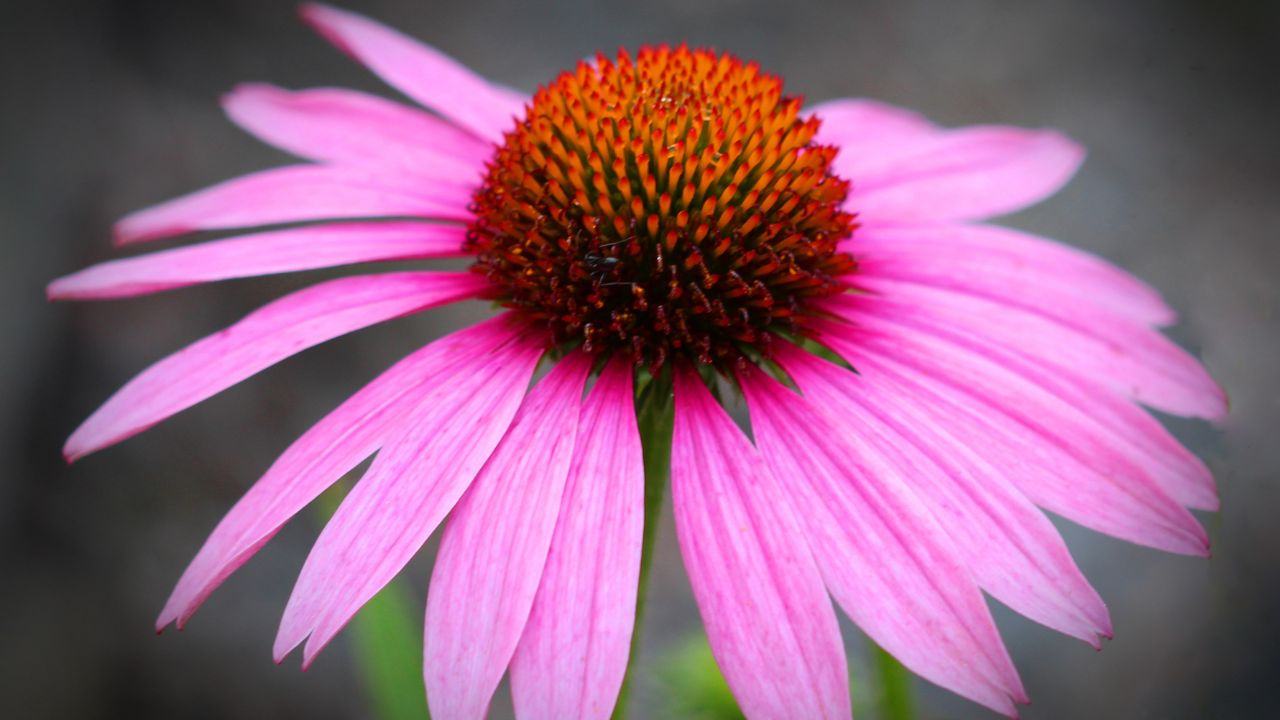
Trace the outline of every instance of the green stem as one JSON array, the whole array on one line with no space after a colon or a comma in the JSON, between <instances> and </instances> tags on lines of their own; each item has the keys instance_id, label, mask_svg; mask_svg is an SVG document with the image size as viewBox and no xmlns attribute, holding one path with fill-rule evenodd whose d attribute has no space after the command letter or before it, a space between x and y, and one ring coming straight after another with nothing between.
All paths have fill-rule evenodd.
<instances>
[{"instance_id":1,"label":"green stem","mask_svg":"<svg viewBox=\"0 0 1280 720\"><path fill-rule=\"evenodd\" d=\"M372 717L382 720L429 720L423 684L423 657L420 644L423 634L420 615L404 582L393 580L365 605L354 618L347 632L351 642L356 667L372 710ZM340 483L321 496L316 506L318 516L323 522L332 517L347 489Z\"/></svg>"},{"instance_id":2,"label":"green stem","mask_svg":"<svg viewBox=\"0 0 1280 720\"><path fill-rule=\"evenodd\" d=\"M422 720L429 717L423 684L423 655L420 647L422 628L417 619L421 616L402 581L394 581L382 589L354 618L349 631L356 663L375 718L382 720Z\"/></svg>"},{"instance_id":3,"label":"green stem","mask_svg":"<svg viewBox=\"0 0 1280 720\"><path fill-rule=\"evenodd\" d=\"M915 716L911 688L911 674L895 658L878 646L873 646L873 655L880 686L878 699L880 720L909 720Z\"/></svg>"},{"instance_id":4,"label":"green stem","mask_svg":"<svg viewBox=\"0 0 1280 720\"><path fill-rule=\"evenodd\" d=\"M624 720L638 654L648 585L659 518L670 474L670 460L674 415L670 380L664 376L652 379L641 391L637 403L637 418L643 453L645 483L642 551L635 618L628 666L613 715L614 720Z\"/></svg>"}]
</instances>

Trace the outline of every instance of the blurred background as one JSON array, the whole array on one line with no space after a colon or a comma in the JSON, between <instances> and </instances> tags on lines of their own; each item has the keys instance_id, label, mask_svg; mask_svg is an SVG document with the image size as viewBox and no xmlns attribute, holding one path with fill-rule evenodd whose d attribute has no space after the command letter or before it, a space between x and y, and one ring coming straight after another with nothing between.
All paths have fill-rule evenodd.
<instances>
[{"instance_id":1,"label":"blurred background","mask_svg":"<svg viewBox=\"0 0 1280 720\"><path fill-rule=\"evenodd\" d=\"M173 583L215 523L290 441L350 393L409 350L485 312L479 305L397 321L309 351L127 442L67 468L58 455L64 437L118 386L151 362L318 276L250 280L102 304L48 305L42 287L57 276L111 257L110 223L127 211L288 159L237 130L221 116L217 96L241 80L268 80L288 87L345 86L395 94L298 23L292 1L6 0L0 5L0 249L0 715L13 718L202 717L352 718L368 714L347 638L340 638L305 675L292 657L277 669L269 656L276 623L317 528L314 515L302 515L212 597L184 632L155 637L151 625ZM1280 486L1280 392L1275 373L1280 364L1280 4L1260 2L862 2L800 3L662 0L616 6L584 0L503 5L489 0L352 2L346 3L445 50L489 78L527 91L595 50L679 40L727 49L785 77L789 91L814 100L865 95L913 107L947 125L986 122L1059 127L1091 150L1080 176L1060 195L1005 222L1095 251L1153 283L1183 316L1171 334L1203 359L1232 397L1232 415L1224 426L1170 419L1173 432L1211 465L1221 484L1223 512L1203 517L1215 541L1212 561L1167 556L1061 524L1080 564L1109 602L1118 636L1100 653L997 608L997 617L1033 700L1025 718L1280 718ZM663 521L634 704L636 718L670 717L670 669L701 630L667 517ZM926 718L984 718L994 715L917 680L918 711ZM858 706L866 704L867 651L857 632L846 626ZM432 553L429 547L402 578L421 603ZM511 714L504 689L493 704L495 718Z\"/></svg>"}]
</instances>

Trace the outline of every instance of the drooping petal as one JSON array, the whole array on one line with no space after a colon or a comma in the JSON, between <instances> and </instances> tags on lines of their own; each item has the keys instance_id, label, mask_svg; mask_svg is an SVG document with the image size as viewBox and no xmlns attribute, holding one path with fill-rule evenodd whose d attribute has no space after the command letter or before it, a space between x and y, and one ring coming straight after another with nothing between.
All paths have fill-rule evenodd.
<instances>
[{"instance_id":1,"label":"drooping petal","mask_svg":"<svg viewBox=\"0 0 1280 720\"><path fill-rule=\"evenodd\" d=\"M1144 473L1113 451L1068 435L1079 423L1078 414L1017 383L989 385L991 378L973 378L972 362L958 368L951 354L936 355L901 337L835 323L817 323L823 342L862 372L888 375L955 438L972 447L982 448L984 458L998 468L1036 504L1093 529L1151 547L1188 554L1205 554L1208 538L1195 518L1151 481Z\"/></svg>"},{"instance_id":2,"label":"drooping petal","mask_svg":"<svg viewBox=\"0 0 1280 720\"><path fill-rule=\"evenodd\" d=\"M514 117L522 113L524 98L516 93L491 84L448 56L397 31L362 16L325 5L311 3L301 6L302 17L333 44L366 66L383 80L425 106L469 129L482 139L500 141L503 132L512 126Z\"/></svg>"},{"instance_id":3,"label":"drooping petal","mask_svg":"<svg viewBox=\"0 0 1280 720\"><path fill-rule=\"evenodd\" d=\"M940 133L915 144L909 152L896 153L875 164L863 164L851 178L853 185L846 207L868 222L935 220L974 220L1009 213L1045 199L1068 181L1083 160L1084 152L1078 145L1054 131L1033 131L1008 127L971 127Z\"/></svg>"},{"instance_id":4,"label":"drooping petal","mask_svg":"<svg viewBox=\"0 0 1280 720\"><path fill-rule=\"evenodd\" d=\"M363 262L462 256L466 230L465 226L414 222L365 222L311 226L251 234L102 263L53 281L47 289L51 300L124 298L216 281L330 267Z\"/></svg>"},{"instance_id":5,"label":"drooping petal","mask_svg":"<svg viewBox=\"0 0 1280 720\"><path fill-rule=\"evenodd\" d=\"M862 166L872 167L911 149L914 145L942 131L916 112L872 100L860 99L840 99L822 103L809 109L808 114L819 118L822 123L814 139L816 144L837 146L840 150L835 164L839 175L848 178L859 178Z\"/></svg>"},{"instance_id":6,"label":"drooping petal","mask_svg":"<svg viewBox=\"0 0 1280 720\"><path fill-rule=\"evenodd\" d=\"M1176 315L1153 288L1103 260L1053 241L998 226L948 223L898 226L863 225L840 249L856 255L861 274L904 280L963 292L1051 314L1064 309L1070 313L1082 305L1093 311L1110 313L1143 324L1166 325L1176 320Z\"/></svg>"},{"instance_id":7,"label":"drooping petal","mask_svg":"<svg viewBox=\"0 0 1280 720\"><path fill-rule=\"evenodd\" d=\"M1044 624L1097 646L1097 635L1111 635L1107 608L1073 561L1063 540L1050 521L975 448L967 447L940 429L909 395L898 390L881 375L872 373L859 375L785 343L778 348L778 360L811 403L824 408L843 425L830 431L861 436L888 459L939 521L978 585L1012 608Z\"/></svg>"},{"instance_id":8,"label":"drooping petal","mask_svg":"<svg viewBox=\"0 0 1280 720\"><path fill-rule=\"evenodd\" d=\"M121 441L309 347L374 324L436 306L477 296L488 288L487 281L471 273L405 272L343 278L321 283L286 296L263 307L228 328L203 339L150 366L113 395L74 432L63 447L69 461Z\"/></svg>"},{"instance_id":9,"label":"drooping petal","mask_svg":"<svg viewBox=\"0 0 1280 720\"><path fill-rule=\"evenodd\" d=\"M393 217L419 217L460 222L469 222L471 215L466 209L473 187L464 180L425 180L391 170L317 165L301 165L272 169L247 175L126 215L115 226L115 243L123 245L199 231L255 227L306 221Z\"/></svg>"},{"instance_id":10,"label":"drooping petal","mask_svg":"<svg viewBox=\"0 0 1280 720\"><path fill-rule=\"evenodd\" d=\"M841 608L875 641L917 674L1006 715L1016 715L1011 699L1026 702L1025 694L978 588L941 527L915 492L903 482L902 470L856 432L839 433L840 423L805 399L753 369L740 377L761 457L795 503L824 581Z\"/></svg>"},{"instance_id":11,"label":"drooping petal","mask_svg":"<svg viewBox=\"0 0 1280 720\"><path fill-rule=\"evenodd\" d=\"M431 715L442 718L484 718L491 698L514 653L533 604L559 513L566 479L573 456L584 382L591 365L591 356L578 351L558 363L526 397L504 438L454 509L443 535L428 594L424 640L424 675Z\"/></svg>"},{"instance_id":12,"label":"drooping petal","mask_svg":"<svg viewBox=\"0 0 1280 720\"><path fill-rule=\"evenodd\" d=\"M224 108L233 121L262 140L306 159L353 165L379 167L388 166L431 177L455 176L460 181L477 180L492 149L487 143L428 113L390 100L352 90L327 88L292 91L266 84L240 84L223 99Z\"/></svg>"},{"instance_id":13,"label":"drooping petal","mask_svg":"<svg viewBox=\"0 0 1280 720\"><path fill-rule=\"evenodd\" d=\"M1126 383L1113 379L1119 363L1079 357L1068 341L1057 341L1051 333L1017 332L1025 328L1016 320L1005 320L999 307L992 310L987 302L900 284L876 282L884 295L860 298L867 311L881 318L889 318L957 346L959 353L972 352L989 358L1003 371L1015 373L1079 410L1086 423L1095 426L1094 437L1128 458L1180 503L1196 508L1217 509L1217 500L1212 475L1198 458L1179 444L1160 423L1124 397Z\"/></svg>"},{"instance_id":14,"label":"drooping petal","mask_svg":"<svg viewBox=\"0 0 1280 720\"><path fill-rule=\"evenodd\" d=\"M363 604L387 584L414 555L463 494L508 429L547 339L532 335L470 363L449 382L436 385L402 421L399 430L385 442L363 479L355 485L319 536L308 557L288 603L273 649L278 661L306 638L303 662L305 668Z\"/></svg>"},{"instance_id":15,"label":"drooping petal","mask_svg":"<svg viewBox=\"0 0 1280 720\"><path fill-rule=\"evenodd\" d=\"M157 620L157 631L175 621L180 629L212 591L245 562L291 518L328 487L376 451L397 428L399 421L429 393L432 387L450 382L461 369L470 369L477 358L488 355L511 342L525 327L506 313L433 342L397 363L338 407L294 442L222 520L183 574Z\"/></svg>"},{"instance_id":16,"label":"drooping petal","mask_svg":"<svg viewBox=\"0 0 1280 720\"><path fill-rule=\"evenodd\" d=\"M965 293L868 276L857 281L862 288L937 315L952 317L974 328L995 343L1015 347L1048 364L1074 370L1137 401L1169 413L1219 419L1226 415L1226 394L1196 359L1154 328L1123 321L1102 312L1091 312L1084 303L1056 312L1053 316ZM862 299L849 296L839 299L843 306L859 303Z\"/></svg>"},{"instance_id":17,"label":"drooping petal","mask_svg":"<svg viewBox=\"0 0 1280 720\"><path fill-rule=\"evenodd\" d=\"M833 609L798 521L782 489L748 441L690 369L676 371L675 414L671 470L674 517L685 564L715 658L744 713L751 718L847 718L851 715L845 657Z\"/></svg>"},{"instance_id":18,"label":"drooping petal","mask_svg":"<svg viewBox=\"0 0 1280 720\"><path fill-rule=\"evenodd\" d=\"M605 366L583 407L575 451L547 561L530 616L511 665L511 684L516 715L523 720L603 720L611 716L626 671L635 616L643 524L644 467L634 407L631 363L620 356Z\"/></svg>"}]
</instances>

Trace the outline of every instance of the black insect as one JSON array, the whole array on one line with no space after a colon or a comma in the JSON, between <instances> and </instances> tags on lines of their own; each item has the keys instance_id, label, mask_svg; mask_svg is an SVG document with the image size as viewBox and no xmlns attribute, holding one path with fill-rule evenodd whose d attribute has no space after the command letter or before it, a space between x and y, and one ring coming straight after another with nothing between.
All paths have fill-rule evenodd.
<instances>
[{"instance_id":1,"label":"black insect","mask_svg":"<svg viewBox=\"0 0 1280 720\"><path fill-rule=\"evenodd\" d=\"M615 257L593 253L586 253L583 258L588 268L590 279L596 284L605 285L605 279L611 277L613 273L621 264L621 260Z\"/></svg>"},{"instance_id":2,"label":"black insect","mask_svg":"<svg viewBox=\"0 0 1280 720\"><path fill-rule=\"evenodd\" d=\"M624 285L632 285L628 282L604 282L614 277L616 272L622 265L622 259L612 256L592 251L584 254L583 260L589 271L589 276L593 283L602 287ZM629 242L632 238L624 239L600 245L596 250L601 250Z\"/></svg>"}]
</instances>

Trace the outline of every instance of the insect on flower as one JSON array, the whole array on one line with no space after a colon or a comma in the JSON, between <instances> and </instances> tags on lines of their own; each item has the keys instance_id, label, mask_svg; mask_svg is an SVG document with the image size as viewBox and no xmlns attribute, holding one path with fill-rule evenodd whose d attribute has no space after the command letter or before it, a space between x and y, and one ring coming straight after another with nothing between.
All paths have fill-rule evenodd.
<instances>
[{"instance_id":1,"label":"insect on flower","mask_svg":"<svg viewBox=\"0 0 1280 720\"><path fill-rule=\"evenodd\" d=\"M591 251L584 254L583 259L592 280L602 286L625 285L631 285L631 283L615 282L606 282L616 275L617 270L623 265L623 260L615 255L603 254L606 249L633 242L635 237L631 237L600 245L597 251Z\"/></svg>"},{"instance_id":2,"label":"insect on flower","mask_svg":"<svg viewBox=\"0 0 1280 720\"><path fill-rule=\"evenodd\" d=\"M311 161L248 175L126 216L115 228L120 245L210 230L238 235L91 267L50 284L52 299L121 298L232 278L381 261L468 257L469 272L405 271L331 279L282 298L155 364L123 387L70 436L65 451L71 460L121 441L304 349L376 323L471 298L496 302L500 313L414 351L349 398L293 443L222 520L180 579L156 625L184 624L211 592L326 488L373 455L373 462L319 535L288 602L274 648L278 660L301 644L307 664L443 524L425 615L425 683L433 716L479 718L508 668L519 718L607 717L626 672L640 568L645 486L637 392L675 398L670 463L673 507L683 558L715 657L748 717L848 717L847 667L833 603L914 673L1009 716L1026 696L982 593L1043 624L1093 644L1112 633L1108 613L1042 509L1104 533L1171 552L1206 555L1207 535L1188 509L1217 509L1212 475L1143 408L1213 419L1226 414L1225 396L1197 361L1159 332L1175 315L1153 289L1106 262L1052 241L984 222L1054 194L1083 161L1082 148L1058 133L997 126L944 129L909 111L866 100L837 100L806 108L777 78L724 52L655 46L580 63L527 96L486 82L442 54L357 14L308 4L302 14L320 33L426 110L353 91L242 85L225 99L231 119L263 140ZM736 426L707 385L717 377L745 397L752 438ZM530 389L539 362L551 367Z\"/></svg>"}]
</instances>

